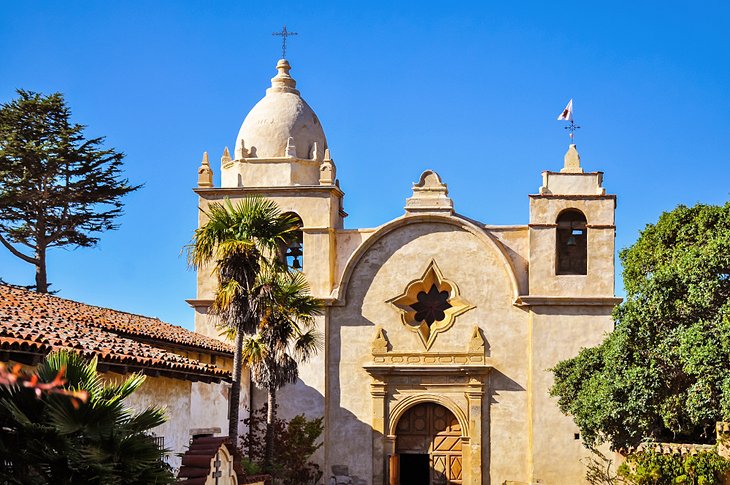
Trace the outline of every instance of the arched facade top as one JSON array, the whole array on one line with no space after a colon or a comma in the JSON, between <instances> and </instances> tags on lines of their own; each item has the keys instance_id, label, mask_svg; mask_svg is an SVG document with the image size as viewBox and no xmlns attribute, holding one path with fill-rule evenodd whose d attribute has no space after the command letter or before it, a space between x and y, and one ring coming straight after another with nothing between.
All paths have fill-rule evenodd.
<instances>
[{"instance_id":1,"label":"arched facade top","mask_svg":"<svg viewBox=\"0 0 730 485\"><path fill-rule=\"evenodd\" d=\"M428 393L409 396L398 402L394 405L390 413L387 432L390 437L395 435L398 422L405 413L414 406L425 403L433 403L441 405L450 411L455 416L459 423L462 431L462 437L469 437L469 424L465 413L454 401L447 397L442 395Z\"/></svg>"},{"instance_id":2,"label":"arched facade top","mask_svg":"<svg viewBox=\"0 0 730 485\"><path fill-rule=\"evenodd\" d=\"M406 215L391 221L381 226L353 252L347 262L338 287L333 295L336 305L344 305L349 281L360 260L374 244L390 233L400 228L414 224L436 223L452 225L472 234L486 247L491 251L495 251L510 282L513 297L516 301L519 294L519 287L514 267L512 261L503 245L485 229L478 226L470 221L458 216L430 213L426 214Z\"/></svg>"}]
</instances>

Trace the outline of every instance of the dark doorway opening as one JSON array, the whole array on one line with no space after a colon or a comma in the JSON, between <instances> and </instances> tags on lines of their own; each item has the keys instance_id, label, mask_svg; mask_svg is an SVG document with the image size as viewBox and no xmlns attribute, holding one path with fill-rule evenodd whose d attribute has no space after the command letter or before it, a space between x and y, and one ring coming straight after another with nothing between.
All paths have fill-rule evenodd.
<instances>
[{"instance_id":1,"label":"dark doorway opening","mask_svg":"<svg viewBox=\"0 0 730 485\"><path fill-rule=\"evenodd\" d=\"M400 485L430 485L430 467L428 454L400 454Z\"/></svg>"}]
</instances>

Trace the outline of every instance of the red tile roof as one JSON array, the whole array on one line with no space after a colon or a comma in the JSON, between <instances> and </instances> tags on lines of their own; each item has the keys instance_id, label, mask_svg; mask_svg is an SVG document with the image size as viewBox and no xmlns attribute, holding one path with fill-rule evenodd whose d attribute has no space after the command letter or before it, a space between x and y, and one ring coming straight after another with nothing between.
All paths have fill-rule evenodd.
<instances>
[{"instance_id":1,"label":"red tile roof","mask_svg":"<svg viewBox=\"0 0 730 485\"><path fill-rule=\"evenodd\" d=\"M155 319L98 307L5 285L0 285L0 350L38 354L44 354L55 348L66 348L88 356L97 355L100 362L137 368L151 368L170 372L174 374L185 374L227 379L230 373L213 365L200 362L157 347L155 343L180 346L187 350L232 354L232 347L222 342Z\"/></svg>"}]
</instances>

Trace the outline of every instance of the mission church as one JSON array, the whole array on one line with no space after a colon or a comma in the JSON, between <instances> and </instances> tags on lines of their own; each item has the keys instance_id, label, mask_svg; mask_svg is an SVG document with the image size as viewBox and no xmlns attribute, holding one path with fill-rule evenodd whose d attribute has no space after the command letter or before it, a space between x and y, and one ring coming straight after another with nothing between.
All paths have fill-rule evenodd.
<instances>
[{"instance_id":1,"label":"mission church","mask_svg":"<svg viewBox=\"0 0 730 485\"><path fill-rule=\"evenodd\" d=\"M279 391L279 413L287 418L300 413L325 419L324 445L315 457L328 477L337 474L339 482L358 484L584 484L585 468L580 459L588 455L572 419L562 414L548 392L552 382L551 366L598 342L613 328L611 309L621 300L614 296L615 195L605 193L601 172L585 172L575 145L570 145L562 164L542 173L542 183L529 198L529 225L495 226L459 215L441 176L430 170L416 175L403 215L374 228L344 228L343 194L324 129L314 111L301 97L287 60L281 59L264 97L247 113L237 137L232 157L226 147L220 165L220 186L215 186L207 154L198 172L199 207L228 198L233 201L251 195L265 196L302 221L299 237L288 250L289 264L304 271L313 293L327 305L317 324L324 337L324 350L300 369L300 381ZM221 338L207 314L217 283L207 270L198 272L196 298L188 301L195 310L195 331L212 338ZM266 395L251 386L243 405L256 409L266 403ZM205 214L199 210L199 224L205 223Z\"/></svg>"}]
</instances>

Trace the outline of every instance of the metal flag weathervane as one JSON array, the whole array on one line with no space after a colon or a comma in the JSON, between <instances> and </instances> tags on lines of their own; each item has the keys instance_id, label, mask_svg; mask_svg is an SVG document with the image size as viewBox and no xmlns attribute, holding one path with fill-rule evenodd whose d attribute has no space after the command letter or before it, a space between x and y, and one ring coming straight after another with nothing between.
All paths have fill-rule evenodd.
<instances>
[{"instance_id":1,"label":"metal flag weathervane","mask_svg":"<svg viewBox=\"0 0 730 485\"><path fill-rule=\"evenodd\" d=\"M569 131L569 135L572 143L574 143L574 132L581 127L575 124L573 118L573 99L571 98L569 102L565 108L556 120L569 121L570 125L563 127Z\"/></svg>"},{"instance_id":2,"label":"metal flag weathervane","mask_svg":"<svg viewBox=\"0 0 730 485\"><path fill-rule=\"evenodd\" d=\"M282 59L286 59L286 49L287 37L297 35L299 34L296 32L291 32L287 31L286 25L284 25L282 31L278 32L273 32L272 35L277 36L282 36Z\"/></svg>"}]
</instances>

